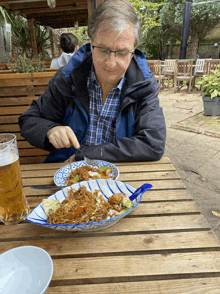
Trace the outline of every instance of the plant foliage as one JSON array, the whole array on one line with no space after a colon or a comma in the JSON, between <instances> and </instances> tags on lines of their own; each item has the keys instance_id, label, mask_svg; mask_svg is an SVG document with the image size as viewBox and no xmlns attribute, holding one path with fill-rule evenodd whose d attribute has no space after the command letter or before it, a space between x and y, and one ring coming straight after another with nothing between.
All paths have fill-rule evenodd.
<instances>
[{"instance_id":1,"label":"plant foliage","mask_svg":"<svg viewBox=\"0 0 220 294\"><path fill-rule=\"evenodd\" d=\"M211 97L211 98L220 97L220 65L218 65L217 69L213 70L211 70L211 74L207 75L204 75L198 83L199 85L203 85L203 90L204 96Z\"/></svg>"},{"instance_id":2,"label":"plant foliage","mask_svg":"<svg viewBox=\"0 0 220 294\"><path fill-rule=\"evenodd\" d=\"M44 61L42 61L42 58L41 53L36 61L36 59L34 59L28 58L24 56L20 55L17 57L15 61L9 61L9 68L19 73L23 73L40 72L45 72L47 71L46 68Z\"/></svg>"},{"instance_id":3,"label":"plant foliage","mask_svg":"<svg viewBox=\"0 0 220 294\"><path fill-rule=\"evenodd\" d=\"M31 58L33 54L32 50L30 32L27 19L23 18L23 17L12 12L9 12L11 26L12 28L12 42L16 51L16 53L23 55L24 53L29 58ZM51 47L49 30L39 25L35 24L34 27L38 54L42 54L41 55L43 58L48 57L47 49Z\"/></svg>"}]
</instances>

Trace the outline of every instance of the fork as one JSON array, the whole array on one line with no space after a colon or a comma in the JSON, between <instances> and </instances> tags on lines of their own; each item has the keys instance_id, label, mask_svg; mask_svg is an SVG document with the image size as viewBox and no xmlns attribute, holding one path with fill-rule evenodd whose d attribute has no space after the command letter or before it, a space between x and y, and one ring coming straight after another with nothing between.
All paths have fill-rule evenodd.
<instances>
[{"instance_id":1,"label":"fork","mask_svg":"<svg viewBox=\"0 0 220 294\"><path fill-rule=\"evenodd\" d=\"M86 157L85 156L82 150L79 148L79 149L82 153L85 161L87 165L94 166L98 167L98 163L97 160L91 159L90 159Z\"/></svg>"}]
</instances>

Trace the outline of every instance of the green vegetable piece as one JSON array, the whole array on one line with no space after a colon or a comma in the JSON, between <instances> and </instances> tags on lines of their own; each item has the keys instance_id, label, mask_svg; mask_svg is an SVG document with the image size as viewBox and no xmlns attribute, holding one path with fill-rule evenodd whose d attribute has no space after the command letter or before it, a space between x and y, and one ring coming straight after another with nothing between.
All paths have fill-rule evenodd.
<instances>
[{"instance_id":1,"label":"green vegetable piece","mask_svg":"<svg viewBox=\"0 0 220 294\"><path fill-rule=\"evenodd\" d=\"M79 176L77 174L74 179L75 181L79 181Z\"/></svg>"},{"instance_id":2,"label":"green vegetable piece","mask_svg":"<svg viewBox=\"0 0 220 294\"><path fill-rule=\"evenodd\" d=\"M115 216L121 215L122 214L130 210L130 208L126 208L121 211L119 212L116 212Z\"/></svg>"},{"instance_id":3,"label":"green vegetable piece","mask_svg":"<svg viewBox=\"0 0 220 294\"><path fill-rule=\"evenodd\" d=\"M98 168L102 171L107 170L105 169L110 168L113 172L113 168L111 167L101 166Z\"/></svg>"},{"instance_id":4,"label":"green vegetable piece","mask_svg":"<svg viewBox=\"0 0 220 294\"><path fill-rule=\"evenodd\" d=\"M43 199L42 204L44 210L46 215L48 216L53 213L60 207L60 203L59 200L51 199Z\"/></svg>"},{"instance_id":5,"label":"green vegetable piece","mask_svg":"<svg viewBox=\"0 0 220 294\"><path fill-rule=\"evenodd\" d=\"M132 203L127 195L125 197L124 195L123 202L123 206L127 207L128 209L132 208L133 204L132 206Z\"/></svg>"}]
</instances>

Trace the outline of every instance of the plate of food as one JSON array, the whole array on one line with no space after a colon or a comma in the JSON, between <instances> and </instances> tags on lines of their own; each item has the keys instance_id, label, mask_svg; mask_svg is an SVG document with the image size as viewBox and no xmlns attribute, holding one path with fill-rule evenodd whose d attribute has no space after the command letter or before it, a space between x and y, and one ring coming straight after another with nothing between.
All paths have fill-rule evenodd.
<instances>
[{"instance_id":1,"label":"plate of food","mask_svg":"<svg viewBox=\"0 0 220 294\"><path fill-rule=\"evenodd\" d=\"M117 180L107 179L99 179L93 180L83 181L58 191L54 194L43 200L26 218L26 220L32 223L56 230L71 231L93 231L103 229L113 225L136 208L140 202L143 194L147 191L152 188L152 185L147 183L137 189L129 184Z\"/></svg>"},{"instance_id":2,"label":"plate of food","mask_svg":"<svg viewBox=\"0 0 220 294\"><path fill-rule=\"evenodd\" d=\"M113 164L106 161L96 160L97 164L97 166L91 166L87 165L85 161L82 161L74 162L65 166L61 168L55 173L54 177L54 181L57 186L69 186L73 184L78 183L82 181L86 181L90 179L98 179L100 178L117 180L117 179L119 175L119 171L117 167Z\"/></svg>"}]
</instances>

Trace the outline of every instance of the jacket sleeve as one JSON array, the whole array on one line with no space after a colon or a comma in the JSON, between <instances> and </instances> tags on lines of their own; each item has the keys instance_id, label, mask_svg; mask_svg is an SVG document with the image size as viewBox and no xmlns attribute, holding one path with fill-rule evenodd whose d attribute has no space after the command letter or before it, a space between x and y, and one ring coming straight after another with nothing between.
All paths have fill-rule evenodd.
<instances>
[{"instance_id":1,"label":"jacket sleeve","mask_svg":"<svg viewBox=\"0 0 220 294\"><path fill-rule=\"evenodd\" d=\"M120 138L114 143L109 143L93 146L84 146L83 151L84 155L88 157L111 162L130 161L139 161L143 160L152 161L159 160L163 155L165 146L166 134L166 129L164 116L161 108L159 104L159 97L158 99L159 87L154 77L151 73L151 84L144 98L138 104L136 115L135 128L135 135L129 138L125 137ZM76 152L76 160L81 160L82 158L80 152Z\"/></svg>"},{"instance_id":2,"label":"jacket sleeve","mask_svg":"<svg viewBox=\"0 0 220 294\"><path fill-rule=\"evenodd\" d=\"M48 130L56 126L62 125L63 120L65 113L66 105L66 101L73 93L70 86L65 79L62 73L62 67L50 81L47 90L38 99L33 101L29 109L23 114L19 118L19 123L21 131L21 135L32 145L45 150L50 151L55 149L46 137Z\"/></svg>"}]
</instances>

